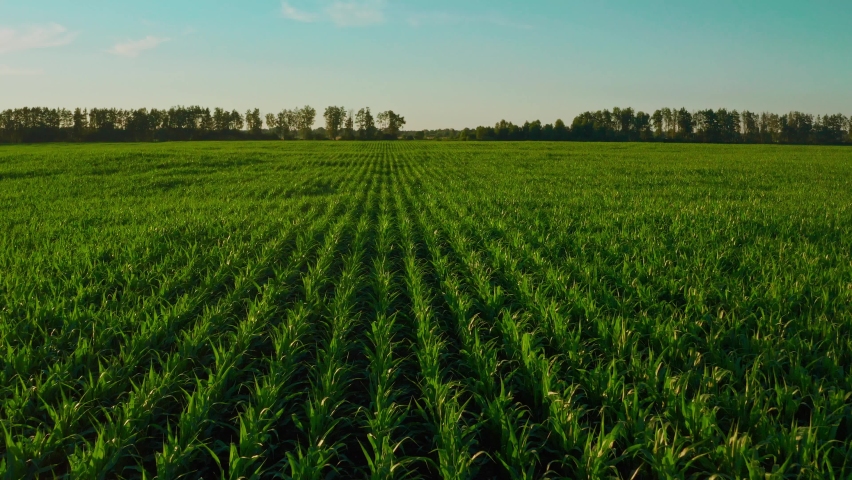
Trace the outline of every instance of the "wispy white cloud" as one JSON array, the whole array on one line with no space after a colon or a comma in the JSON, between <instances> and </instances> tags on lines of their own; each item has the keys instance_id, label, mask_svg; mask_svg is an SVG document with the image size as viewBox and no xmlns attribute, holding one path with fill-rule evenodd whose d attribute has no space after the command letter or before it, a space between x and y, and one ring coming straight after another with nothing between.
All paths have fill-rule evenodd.
<instances>
[{"instance_id":1,"label":"wispy white cloud","mask_svg":"<svg viewBox=\"0 0 852 480\"><path fill-rule=\"evenodd\" d=\"M345 27L357 27L381 24L385 22L385 14L386 0L335 0L330 3L326 2L326 7L316 11L303 10L293 6L289 1L283 0L281 6L281 14L285 19L306 23L322 21L331 22L338 26Z\"/></svg>"},{"instance_id":2,"label":"wispy white cloud","mask_svg":"<svg viewBox=\"0 0 852 480\"><path fill-rule=\"evenodd\" d=\"M18 51L40 48L56 47L68 44L72 42L76 36L76 33L70 32L62 25L54 23L43 25L32 25L17 29L6 27L0 27L0 53L4 53Z\"/></svg>"},{"instance_id":3,"label":"wispy white cloud","mask_svg":"<svg viewBox=\"0 0 852 480\"><path fill-rule=\"evenodd\" d=\"M283 1L281 7L281 13L284 18L300 22L312 22L317 20L317 16L316 14L300 10L294 7L288 1Z\"/></svg>"},{"instance_id":4,"label":"wispy white cloud","mask_svg":"<svg viewBox=\"0 0 852 480\"><path fill-rule=\"evenodd\" d=\"M412 26L416 27L432 25L482 24L488 24L502 27L518 29L530 29L534 28L532 25L515 21L498 14L469 15L465 15L446 12L423 12L413 14L408 17L408 23Z\"/></svg>"},{"instance_id":5,"label":"wispy white cloud","mask_svg":"<svg viewBox=\"0 0 852 480\"><path fill-rule=\"evenodd\" d=\"M385 2L381 0L345 1L338 0L329 5L325 10L331 20L338 26L367 26L385 23L385 13L384 15Z\"/></svg>"},{"instance_id":6,"label":"wispy white cloud","mask_svg":"<svg viewBox=\"0 0 852 480\"><path fill-rule=\"evenodd\" d=\"M148 36L142 39L133 41L129 41L122 43L118 43L108 50L108 52L116 55L133 58L138 56L141 52L155 48L161 44L170 40L169 38L156 37L152 36Z\"/></svg>"},{"instance_id":7,"label":"wispy white cloud","mask_svg":"<svg viewBox=\"0 0 852 480\"><path fill-rule=\"evenodd\" d=\"M25 76L40 75L44 73L42 69L25 69L10 67L7 65L0 64L0 76Z\"/></svg>"},{"instance_id":8,"label":"wispy white cloud","mask_svg":"<svg viewBox=\"0 0 852 480\"><path fill-rule=\"evenodd\" d=\"M387 11L388 7L388 0L321 0L318 10L308 10L293 5L292 0L283 0L281 4L281 16L287 19L304 23L319 22L331 22L338 26L345 27L359 27L383 24L388 21ZM495 12L469 15L445 11L412 12L408 17L403 16L399 19L407 22L412 26L416 27L434 25L462 25L483 24L516 29L533 29L532 25L505 16Z\"/></svg>"}]
</instances>

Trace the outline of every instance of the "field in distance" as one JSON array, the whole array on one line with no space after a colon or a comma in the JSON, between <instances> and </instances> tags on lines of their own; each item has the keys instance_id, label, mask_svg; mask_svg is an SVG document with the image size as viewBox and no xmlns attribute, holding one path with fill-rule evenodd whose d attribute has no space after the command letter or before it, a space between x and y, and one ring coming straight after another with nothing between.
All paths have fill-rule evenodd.
<instances>
[{"instance_id":1,"label":"field in distance","mask_svg":"<svg viewBox=\"0 0 852 480\"><path fill-rule=\"evenodd\" d=\"M607 478L849 478L852 470L852 148L649 144L236 142L127 145L53 145L0 147L0 419L0 473L7 478L68 476L75 478L446 478Z\"/></svg>"}]
</instances>

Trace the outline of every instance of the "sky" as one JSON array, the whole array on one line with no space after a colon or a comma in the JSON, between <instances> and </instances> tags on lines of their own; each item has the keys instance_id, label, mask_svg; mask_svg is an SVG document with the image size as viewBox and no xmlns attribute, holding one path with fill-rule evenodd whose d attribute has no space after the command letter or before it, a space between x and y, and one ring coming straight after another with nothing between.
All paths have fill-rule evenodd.
<instances>
[{"instance_id":1,"label":"sky","mask_svg":"<svg viewBox=\"0 0 852 480\"><path fill-rule=\"evenodd\" d=\"M243 0L239 1L163 0L127 1L103 0L0 0L0 110L25 106L74 107L166 108L177 105L198 105L241 110L259 107L263 113L310 104L320 112L329 105L394 111L406 117L408 129L458 128L492 125L503 118L516 123L538 119L548 123L560 118L569 123L579 112L621 106L650 111L663 107L722 108L782 113L793 110L852 115L852 9L848 0L716 0L712 1L614 0L585 1L431 0Z\"/></svg>"}]
</instances>

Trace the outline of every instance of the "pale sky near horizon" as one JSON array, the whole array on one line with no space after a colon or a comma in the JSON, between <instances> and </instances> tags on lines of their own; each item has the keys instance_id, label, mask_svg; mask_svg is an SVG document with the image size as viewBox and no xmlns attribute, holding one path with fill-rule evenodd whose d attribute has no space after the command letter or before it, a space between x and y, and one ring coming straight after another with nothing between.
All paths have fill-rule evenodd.
<instances>
[{"instance_id":1,"label":"pale sky near horizon","mask_svg":"<svg viewBox=\"0 0 852 480\"><path fill-rule=\"evenodd\" d=\"M539 118L547 124L559 117L569 123L579 112L619 106L649 111L662 107L729 108L782 113L793 110L852 115L852 6L849 1L721 0L712 2L608 0L594 2L479 0L418 2L401 0L245 0L240 2L73 0L0 0L0 110L25 106L151 108L190 105L269 112L309 104L321 112L328 105L395 111L407 117L407 129L489 126L503 118L518 123Z\"/></svg>"}]
</instances>

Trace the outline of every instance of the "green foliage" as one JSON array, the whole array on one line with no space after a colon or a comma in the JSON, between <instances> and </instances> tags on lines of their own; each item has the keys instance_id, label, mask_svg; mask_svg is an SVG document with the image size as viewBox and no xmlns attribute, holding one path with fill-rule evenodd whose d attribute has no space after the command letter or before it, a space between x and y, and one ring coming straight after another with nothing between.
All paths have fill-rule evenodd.
<instances>
[{"instance_id":1,"label":"green foliage","mask_svg":"<svg viewBox=\"0 0 852 480\"><path fill-rule=\"evenodd\" d=\"M840 147L725 146L674 144L359 142L232 143L0 147L0 421L0 473L6 478L448 478L849 478L852 474L852 243L852 156ZM648 115L626 109L607 113L621 129L635 128L654 136L686 131L686 112L667 110ZM378 132L367 109L349 116L339 107L331 119L342 135L370 137ZM706 110L696 118L699 133L724 137L724 115ZM287 111L269 118L284 137L309 128ZM542 138L568 132L562 121L551 127L533 122L523 128ZM518 133L505 121L497 126L508 138ZM251 111L245 119L256 130L260 112ZM223 110L211 116L215 125L228 121Z\"/></svg>"}]
</instances>

